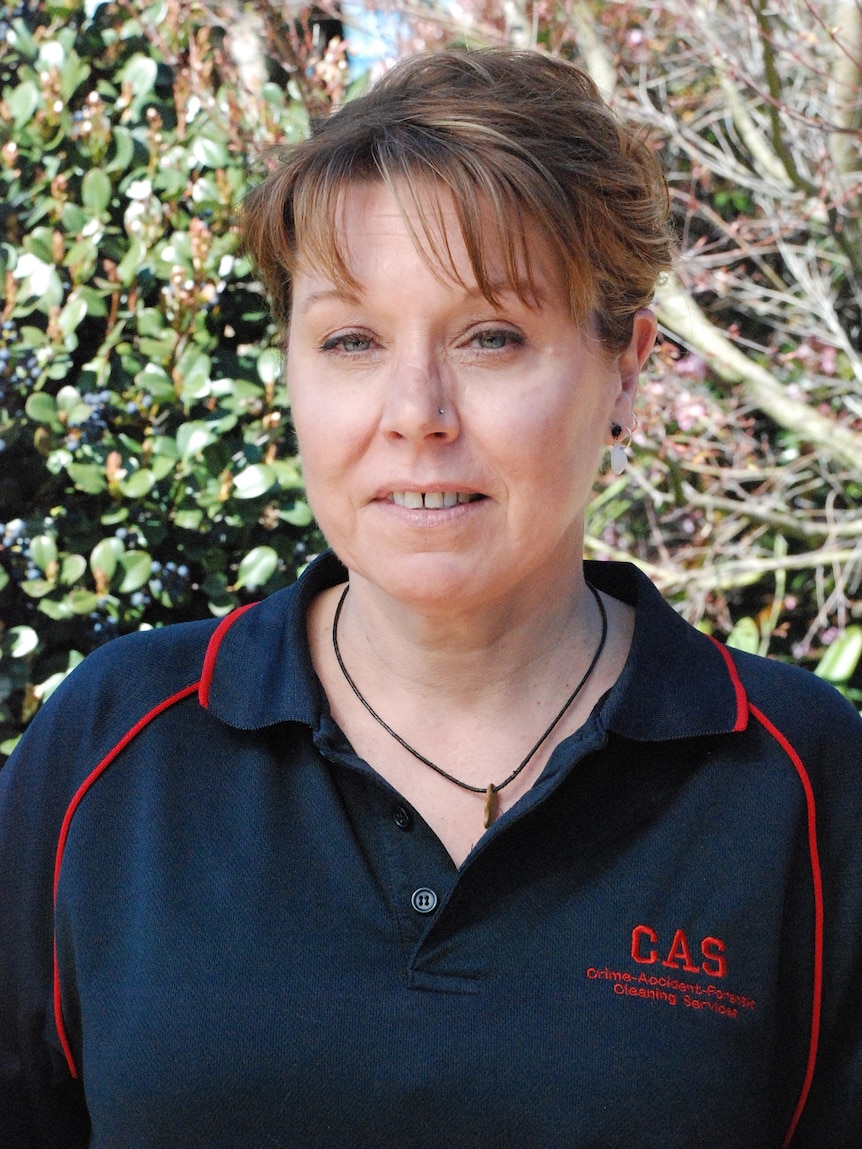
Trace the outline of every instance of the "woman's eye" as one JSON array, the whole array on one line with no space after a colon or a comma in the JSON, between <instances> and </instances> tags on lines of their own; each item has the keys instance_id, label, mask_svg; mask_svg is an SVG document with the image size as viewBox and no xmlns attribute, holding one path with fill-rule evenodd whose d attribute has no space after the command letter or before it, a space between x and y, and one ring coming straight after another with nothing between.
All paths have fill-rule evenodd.
<instances>
[{"instance_id":1,"label":"woman's eye","mask_svg":"<svg viewBox=\"0 0 862 1149\"><path fill-rule=\"evenodd\" d=\"M515 331L504 329L489 329L477 332L471 339L481 350L502 350L513 344L524 344L524 337Z\"/></svg>"},{"instance_id":2,"label":"woman's eye","mask_svg":"<svg viewBox=\"0 0 862 1149\"><path fill-rule=\"evenodd\" d=\"M324 341L321 350L326 351L340 351L350 354L360 353L369 350L372 345L371 337L358 332L349 332L331 337Z\"/></svg>"}]
</instances>

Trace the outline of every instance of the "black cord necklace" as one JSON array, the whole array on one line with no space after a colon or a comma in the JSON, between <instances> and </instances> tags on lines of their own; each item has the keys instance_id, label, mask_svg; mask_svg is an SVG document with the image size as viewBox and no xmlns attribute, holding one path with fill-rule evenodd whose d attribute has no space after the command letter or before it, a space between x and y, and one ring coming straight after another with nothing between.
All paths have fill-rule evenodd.
<instances>
[{"instance_id":1,"label":"black cord necklace","mask_svg":"<svg viewBox=\"0 0 862 1149\"><path fill-rule=\"evenodd\" d=\"M608 632L608 621L606 611L600 595L592 585L588 584L598 606L602 622L602 633L597 649L583 677L550 724L520 764L499 784L490 783L485 787L471 785L457 778L440 767L411 746L375 711L363 695L347 670L340 651L337 632L340 616L349 588L349 583L341 595L335 611L332 626L332 643L337 662L346 681L358 699L376 722L409 753L443 777L464 790L485 795L484 816L483 822L485 829L493 822L496 811L496 795L513 781L526 767L571 706L591 676L604 650Z\"/></svg>"}]
</instances>

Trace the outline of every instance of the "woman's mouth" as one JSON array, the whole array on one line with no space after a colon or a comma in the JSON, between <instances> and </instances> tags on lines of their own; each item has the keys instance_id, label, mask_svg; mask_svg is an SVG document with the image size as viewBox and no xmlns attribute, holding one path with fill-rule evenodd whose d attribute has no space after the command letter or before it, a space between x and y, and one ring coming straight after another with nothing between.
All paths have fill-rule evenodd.
<instances>
[{"instance_id":1,"label":"woman's mouth","mask_svg":"<svg viewBox=\"0 0 862 1149\"><path fill-rule=\"evenodd\" d=\"M423 492L412 490L395 491L390 494L389 500L400 506L410 509L435 509L450 508L457 505L477 501L486 497L482 494L473 492L441 491L431 491Z\"/></svg>"}]
</instances>

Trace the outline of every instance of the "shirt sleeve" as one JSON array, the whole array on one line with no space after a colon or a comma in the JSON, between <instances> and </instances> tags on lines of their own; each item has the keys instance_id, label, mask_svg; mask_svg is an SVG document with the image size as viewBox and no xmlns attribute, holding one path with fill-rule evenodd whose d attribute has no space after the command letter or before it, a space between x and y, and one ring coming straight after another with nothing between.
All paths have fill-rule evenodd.
<instances>
[{"instance_id":1,"label":"shirt sleeve","mask_svg":"<svg viewBox=\"0 0 862 1149\"><path fill-rule=\"evenodd\" d=\"M818 862L822 889L822 978L819 996L819 1022L810 1091L787 1149L858 1149L862 1144L862 720L855 709L833 695L818 692L813 696L818 703L805 713L807 732L802 738L804 762L811 764L811 799L814 804ZM789 968L793 966L794 954L785 957Z\"/></svg>"},{"instance_id":2,"label":"shirt sleeve","mask_svg":"<svg viewBox=\"0 0 862 1149\"><path fill-rule=\"evenodd\" d=\"M76 701L77 685L68 680L41 711L0 774L0 1145L24 1149L77 1149L89 1145L89 1120L80 1083L73 1079L64 1058L53 1016L53 870L59 831L74 780L65 747L83 735L72 715L83 713Z\"/></svg>"}]
</instances>

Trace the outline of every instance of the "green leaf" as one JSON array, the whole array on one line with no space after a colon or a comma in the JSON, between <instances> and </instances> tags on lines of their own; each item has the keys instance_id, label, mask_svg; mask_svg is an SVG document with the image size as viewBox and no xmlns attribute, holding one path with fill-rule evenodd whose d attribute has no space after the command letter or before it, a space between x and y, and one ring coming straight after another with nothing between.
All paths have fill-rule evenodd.
<instances>
[{"instance_id":1,"label":"green leaf","mask_svg":"<svg viewBox=\"0 0 862 1149\"><path fill-rule=\"evenodd\" d=\"M260 546L255 548L246 555L240 564L234 589L245 587L252 589L262 586L272 575L278 567L278 556L275 550L268 546Z\"/></svg>"},{"instance_id":2,"label":"green leaf","mask_svg":"<svg viewBox=\"0 0 862 1149\"><path fill-rule=\"evenodd\" d=\"M176 266L182 266L190 272L193 270L193 260L191 238L188 232L180 231L174 231L171 235L169 242L162 247L159 258L169 268Z\"/></svg>"},{"instance_id":3,"label":"green leaf","mask_svg":"<svg viewBox=\"0 0 862 1149\"><path fill-rule=\"evenodd\" d=\"M31 308L47 314L55 307L59 307L62 303L64 295L64 288L55 268L50 253L45 258L42 248L41 238L34 233L25 240L26 251L19 256L13 275L21 283L20 300L36 299Z\"/></svg>"},{"instance_id":4,"label":"green leaf","mask_svg":"<svg viewBox=\"0 0 862 1149\"><path fill-rule=\"evenodd\" d=\"M57 416L57 405L54 397L44 392L34 392L26 399L25 408L26 415L35 422L43 425L47 425L58 431L62 431L62 425Z\"/></svg>"},{"instance_id":5,"label":"green leaf","mask_svg":"<svg viewBox=\"0 0 862 1149\"><path fill-rule=\"evenodd\" d=\"M90 67L73 51L63 66L61 73L60 93L63 100L67 103L75 92L90 74Z\"/></svg>"},{"instance_id":6,"label":"green leaf","mask_svg":"<svg viewBox=\"0 0 862 1149\"><path fill-rule=\"evenodd\" d=\"M146 551L132 550L119 555L118 564L122 572L122 577L118 589L119 593L131 593L137 590L147 582L150 576L152 565L151 556Z\"/></svg>"},{"instance_id":7,"label":"green leaf","mask_svg":"<svg viewBox=\"0 0 862 1149\"><path fill-rule=\"evenodd\" d=\"M19 329L19 334L24 345L31 348L48 347L50 342L45 332L35 326L25 325Z\"/></svg>"},{"instance_id":8,"label":"green leaf","mask_svg":"<svg viewBox=\"0 0 862 1149\"><path fill-rule=\"evenodd\" d=\"M76 615L84 615L89 614L95 610L100 604L99 596L93 592L85 590L73 590L67 597L66 602L72 613Z\"/></svg>"},{"instance_id":9,"label":"green leaf","mask_svg":"<svg viewBox=\"0 0 862 1149\"><path fill-rule=\"evenodd\" d=\"M20 585L21 590L30 597L35 598L42 598L53 590L55 585L52 581L41 579L24 580Z\"/></svg>"},{"instance_id":10,"label":"green leaf","mask_svg":"<svg viewBox=\"0 0 862 1149\"><path fill-rule=\"evenodd\" d=\"M56 475L67 468L74 458L72 452L65 448L58 448L50 453L46 460L46 468L51 474Z\"/></svg>"},{"instance_id":11,"label":"green leaf","mask_svg":"<svg viewBox=\"0 0 862 1149\"><path fill-rule=\"evenodd\" d=\"M40 93L35 83L30 80L26 80L20 84L6 97L7 103L13 119L13 131L16 132L28 125L40 102Z\"/></svg>"},{"instance_id":12,"label":"green leaf","mask_svg":"<svg viewBox=\"0 0 862 1149\"><path fill-rule=\"evenodd\" d=\"M310 525L313 520L313 515L311 509L307 503L301 500L296 500L292 509L279 511L279 518L284 521L296 527L305 527Z\"/></svg>"},{"instance_id":13,"label":"green leaf","mask_svg":"<svg viewBox=\"0 0 862 1149\"><path fill-rule=\"evenodd\" d=\"M129 245L125 255L117 266L117 275L121 283L125 286L130 286L136 278L145 259L147 251L146 245L140 238L132 237L129 241Z\"/></svg>"},{"instance_id":14,"label":"green leaf","mask_svg":"<svg viewBox=\"0 0 862 1149\"><path fill-rule=\"evenodd\" d=\"M85 302L87 306L87 314L91 316L100 317L105 317L108 313L108 309L105 301L105 297L92 287L82 284L76 289L78 294Z\"/></svg>"},{"instance_id":15,"label":"green leaf","mask_svg":"<svg viewBox=\"0 0 862 1149\"><path fill-rule=\"evenodd\" d=\"M854 625L849 627L828 646L814 673L832 683L845 683L850 679L862 657L862 627Z\"/></svg>"},{"instance_id":16,"label":"green leaf","mask_svg":"<svg viewBox=\"0 0 862 1149\"><path fill-rule=\"evenodd\" d=\"M162 457L175 462L180 459L180 452L175 440L169 436L162 435L149 440L154 443L153 449L154 465L157 458Z\"/></svg>"},{"instance_id":17,"label":"green leaf","mask_svg":"<svg viewBox=\"0 0 862 1149\"><path fill-rule=\"evenodd\" d=\"M134 157L134 138L129 130L121 126L114 126L113 131L113 142L115 150L114 156L107 164L105 168L106 172L125 172L130 167Z\"/></svg>"},{"instance_id":18,"label":"green leaf","mask_svg":"<svg viewBox=\"0 0 862 1149\"><path fill-rule=\"evenodd\" d=\"M107 480L102 468L94 464L86 464L70 463L67 468L67 473L72 480L76 489L88 494L98 494L107 488Z\"/></svg>"},{"instance_id":19,"label":"green leaf","mask_svg":"<svg viewBox=\"0 0 862 1149\"><path fill-rule=\"evenodd\" d=\"M175 331L170 329L161 333L159 339L141 337L138 344L141 355L159 362L164 362L170 359L179 337Z\"/></svg>"},{"instance_id":20,"label":"green leaf","mask_svg":"<svg viewBox=\"0 0 862 1149\"><path fill-rule=\"evenodd\" d=\"M66 599L59 601L47 599L43 599L39 605L39 611L54 621L66 620L74 616L74 612Z\"/></svg>"},{"instance_id":21,"label":"green leaf","mask_svg":"<svg viewBox=\"0 0 862 1149\"><path fill-rule=\"evenodd\" d=\"M203 398L210 394L210 384L211 362L209 356L193 346L183 353L176 365L175 372L176 377L181 381L181 397L184 403L189 403L195 399Z\"/></svg>"},{"instance_id":22,"label":"green leaf","mask_svg":"<svg viewBox=\"0 0 862 1149\"><path fill-rule=\"evenodd\" d=\"M105 213L110 203L113 192L113 187L110 177L102 168L92 167L87 171L82 182L82 203L93 215L100 216Z\"/></svg>"},{"instance_id":23,"label":"green leaf","mask_svg":"<svg viewBox=\"0 0 862 1149\"><path fill-rule=\"evenodd\" d=\"M107 583L114 576L118 560L124 549L121 540L114 538L107 538L100 541L94 548L90 556L89 565L94 575L101 574Z\"/></svg>"},{"instance_id":24,"label":"green leaf","mask_svg":"<svg viewBox=\"0 0 862 1149\"><path fill-rule=\"evenodd\" d=\"M155 484L155 476L151 469L142 468L134 472L119 484L120 491L126 497L134 499L140 498L148 494Z\"/></svg>"},{"instance_id":25,"label":"green leaf","mask_svg":"<svg viewBox=\"0 0 862 1149\"><path fill-rule=\"evenodd\" d=\"M143 391L149 394L155 403L171 403L175 398L175 389L171 378L163 368L154 364L149 364L135 376L135 385Z\"/></svg>"},{"instance_id":26,"label":"green leaf","mask_svg":"<svg viewBox=\"0 0 862 1149\"><path fill-rule=\"evenodd\" d=\"M173 520L176 526L182 529L194 531L198 531L203 520L203 512L199 510L183 510L175 513Z\"/></svg>"},{"instance_id":27,"label":"green leaf","mask_svg":"<svg viewBox=\"0 0 862 1149\"><path fill-rule=\"evenodd\" d=\"M750 653L756 653L759 647L760 639L760 632L755 620L749 617L744 617L737 621L726 641L726 646Z\"/></svg>"},{"instance_id":28,"label":"green leaf","mask_svg":"<svg viewBox=\"0 0 862 1149\"><path fill-rule=\"evenodd\" d=\"M64 586L71 586L80 581L87 569L87 561L81 554L67 554L62 557L60 568L60 574L59 581Z\"/></svg>"},{"instance_id":29,"label":"green leaf","mask_svg":"<svg viewBox=\"0 0 862 1149\"><path fill-rule=\"evenodd\" d=\"M208 446L215 442L217 437L212 432L208 424L202 421L192 421L182 424L178 429L176 435L176 442L182 459L185 463L201 452Z\"/></svg>"},{"instance_id":30,"label":"green leaf","mask_svg":"<svg viewBox=\"0 0 862 1149\"><path fill-rule=\"evenodd\" d=\"M215 169L227 166L230 160L228 149L223 141L200 136L193 140L191 147L191 154L200 166Z\"/></svg>"},{"instance_id":31,"label":"green leaf","mask_svg":"<svg viewBox=\"0 0 862 1149\"><path fill-rule=\"evenodd\" d=\"M69 413L81 405L83 401L80 393L77 388L70 385L61 388L56 397L56 402L58 411L63 413L64 416L68 417ZM87 418L92 412L88 405L84 404L87 408Z\"/></svg>"},{"instance_id":32,"label":"green leaf","mask_svg":"<svg viewBox=\"0 0 862 1149\"><path fill-rule=\"evenodd\" d=\"M302 478L297 461L286 459L284 460L276 460L269 464L273 469L280 487L285 488L297 488L302 486Z\"/></svg>"},{"instance_id":33,"label":"green leaf","mask_svg":"<svg viewBox=\"0 0 862 1149\"><path fill-rule=\"evenodd\" d=\"M281 375L283 359L281 352L271 347L266 349L258 356L256 365L259 378L265 383L277 382Z\"/></svg>"},{"instance_id":34,"label":"green leaf","mask_svg":"<svg viewBox=\"0 0 862 1149\"><path fill-rule=\"evenodd\" d=\"M69 269L73 281L79 286L77 290L81 291L82 281L90 277L95 269L98 257L98 245L89 237L77 241L67 250L62 264ZM103 316L106 312L103 301L92 289L84 289L80 297L86 299L88 312L93 309L93 304L100 305L99 312Z\"/></svg>"},{"instance_id":35,"label":"green leaf","mask_svg":"<svg viewBox=\"0 0 862 1149\"><path fill-rule=\"evenodd\" d=\"M156 60L149 56L138 53L131 57L121 71L119 77L121 84L128 84L137 100L141 100L151 92L157 79L158 67Z\"/></svg>"},{"instance_id":36,"label":"green leaf","mask_svg":"<svg viewBox=\"0 0 862 1149\"><path fill-rule=\"evenodd\" d=\"M16 658L25 657L36 650L39 645L39 637L37 632L29 626L21 625L10 629L7 636L11 641L10 651L11 657Z\"/></svg>"},{"instance_id":37,"label":"green leaf","mask_svg":"<svg viewBox=\"0 0 862 1149\"><path fill-rule=\"evenodd\" d=\"M65 337L71 335L80 325L87 313L87 305L84 299L77 295L71 295L62 309L57 321L58 326Z\"/></svg>"},{"instance_id":38,"label":"green leaf","mask_svg":"<svg viewBox=\"0 0 862 1149\"><path fill-rule=\"evenodd\" d=\"M165 478L174 470L175 460L172 456L165 454L154 454L151 460L150 470L155 482Z\"/></svg>"},{"instance_id":39,"label":"green leaf","mask_svg":"<svg viewBox=\"0 0 862 1149\"><path fill-rule=\"evenodd\" d=\"M28 60L34 60L38 53L38 46L24 21L20 17L12 21L12 26L6 35L7 43Z\"/></svg>"},{"instance_id":40,"label":"green leaf","mask_svg":"<svg viewBox=\"0 0 862 1149\"><path fill-rule=\"evenodd\" d=\"M239 472L234 478L233 493L236 498L243 499L255 498L264 494L275 484L276 478L273 468L265 464L254 464Z\"/></svg>"},{"instance_id":41,"label":"green leaf","mask_svg":"<svg viewBox=\"0 0 862 1149\"><path fill-rule=\"evenodd\" d=\"M31 540L29 551L30 558L43 573L47 574L50 568L58 561L58 550L55 540L49 535L39 535Z\"/></svg>"}]
</instances>

